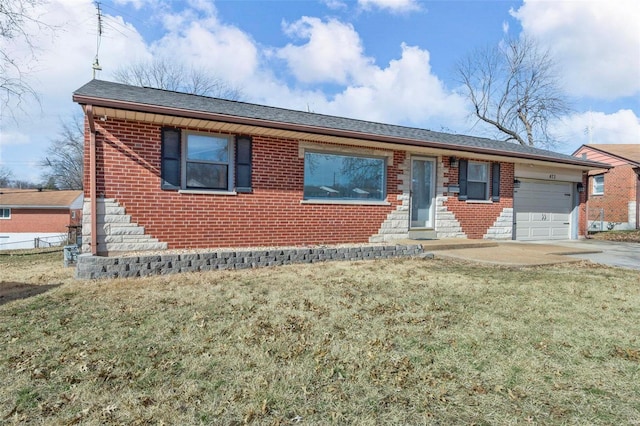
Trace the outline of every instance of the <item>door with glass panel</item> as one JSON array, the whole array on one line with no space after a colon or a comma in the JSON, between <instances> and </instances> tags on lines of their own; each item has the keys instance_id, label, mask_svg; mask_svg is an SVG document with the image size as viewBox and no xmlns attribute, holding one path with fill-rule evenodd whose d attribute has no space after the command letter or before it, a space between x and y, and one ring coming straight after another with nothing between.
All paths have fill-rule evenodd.
<instances>
[{"instance_id":1,"label":"door with glass panel","mask_svg":"<svg viewBox=\"0 0 640 426\"><path fill-rule=\"evenodd\" d=\"M435 159L418 157L413 157L411 161L411 186L410 209L410 229L417 229L434 228L434 209L435 203L434 199L435 191Z\"/></svg>"}]
</instances>

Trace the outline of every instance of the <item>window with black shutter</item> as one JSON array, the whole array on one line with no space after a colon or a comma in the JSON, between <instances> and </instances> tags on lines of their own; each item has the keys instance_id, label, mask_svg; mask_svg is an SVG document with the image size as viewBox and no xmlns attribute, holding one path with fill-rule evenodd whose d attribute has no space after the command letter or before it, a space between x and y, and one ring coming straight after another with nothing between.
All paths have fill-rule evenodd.
<instances>
[{"instance_id":1,"label":"window with black shutter","mask_svg":"<svg viewBox=\"0 0 640 426\"><path fill-rule=\"evenodd\" d=\"M467 169L468 161L464 159L459 159L459 165L458 169L459 173L459 181L458 183L459 189L458 200L464 201L468 199L467 194Z\"/></svg>"},{"instance_id":2,"label":"window with black shutter","mask_svg":"<svg viewBox=\"0 0 640 426\"><path fill-rule=\"evenodd\" d=\"M458 183L459 189L458 199L462 201L471 200L483 200L500 201L500 163L491 163L491 168L489 163L470 161L461 159L459 162L459 179ZM489 193L490 184L491 182L491 193Z\"/></svg>"},{"instance_id":3,"label":"window with black shutter","mask_svg":"<svg viewBox=\"0 0 640 426\"><path fill-rule=\"evenodd\" d=\"M500 201L500 163L492 163L492 170L491 174L492 182L492 192L491 201Z\"/></svg>"},{"instance_id":4,"label":"window with black shutter","mask_svg":"<svg viewBox=\"0 0 640 426\"><path fill-rule=\"evenodd\" d=\"M251 137L245 136L239 136L236 139L236 192L248 193L252 191L252 141Z\"/></svg>"},{"instance_id":5,"label":"window with black shutter","mask_svg":"<svg viewBox=\"0 0 640 426\"><path fill-rule=\"evenodd\" d=\"M163 128L161 139L161 188L167 190L179 190L181 177L181 134L179 129L169 128Z\"/></svg>"}]
</instances>

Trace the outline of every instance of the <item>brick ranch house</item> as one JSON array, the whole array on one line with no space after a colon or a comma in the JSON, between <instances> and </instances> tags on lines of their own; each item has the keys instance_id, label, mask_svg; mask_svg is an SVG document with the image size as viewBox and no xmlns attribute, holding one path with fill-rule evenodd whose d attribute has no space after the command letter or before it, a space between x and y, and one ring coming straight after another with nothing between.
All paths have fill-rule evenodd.
<instances>
[{"instance_id":1,"label":"brick ranch house","mask_svg":"<svg viewBox=\"0 0 640 426\"><path fill-rule=\"evenodd\" d=\"M57 245L66 243L70 234L81 225L81 216L83 205L83 191L76 190L51 191L47 190L6 188L0 190L0 250L33 248L38 245Z\"/></svg>"},{"instance_id":2,"label":"brick ranch house","mask_svg":"<svg viewBox=\"0 0 640 426\"><path fill-rule=\"evenodd\" d=\"M589 194L587 203L589 226L589 230L606 230L610 229L629 230L640 228L640 144L584 144L574 152L574 156L581 158L608 164L610 165L610 169L593 170L589 172Z\"/></svg>"},{"instance_id":3,"label":"brick ranch house","mask_svg":"<svg viewBox=\"0 0 640 426\"><path fill-rule=\"evenodd\" d=\"M607 166L588 160L506 142L298 111L94 80L74 92L73 100L82 106L86 116L85 153L85 195L83 253L100 254L141 250L267 246L289 246L391 241L400 239L451 238L526 240L580 238L586 230L584 187L588 171Z\"/></svg>"}]
</instances>

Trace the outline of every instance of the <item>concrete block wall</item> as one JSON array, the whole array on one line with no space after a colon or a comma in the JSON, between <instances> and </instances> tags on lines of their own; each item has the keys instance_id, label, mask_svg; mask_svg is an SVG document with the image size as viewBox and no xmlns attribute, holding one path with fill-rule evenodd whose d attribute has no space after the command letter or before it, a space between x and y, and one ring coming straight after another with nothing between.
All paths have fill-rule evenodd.
<instances>
[{"instance_id":1,"label":"concrete block wall","mask_svg":"<svg viewBox=\"0 0 640 426\"><path fill-rule=\"evenodd\" d=\"M422 245L368 245L351 247L299 248L230 250L224 250L198 253L176 254L159 254L124 257L100 257L83 254L77 257L76 278L82 279L125 278L228 269L241 269L303 263L313 263L325 261L348 261L382 259L417 256L423 253Z\"/></svg>"}]
</instances>

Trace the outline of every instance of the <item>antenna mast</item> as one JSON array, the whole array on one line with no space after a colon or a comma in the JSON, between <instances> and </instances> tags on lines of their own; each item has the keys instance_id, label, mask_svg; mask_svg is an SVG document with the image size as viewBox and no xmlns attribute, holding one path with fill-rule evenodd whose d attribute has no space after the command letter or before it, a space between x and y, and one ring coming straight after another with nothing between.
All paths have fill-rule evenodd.
<instances>
[{"instance_id":1,"label":"antenna mast","mask_svg":"<svg viewBox=\"0 0 640 426\"><path fill-rule=\"evenodd\" d=\"M97 78L96 77L96 71L101 71L102 69L99 63L99 51L101 42L102 30L102 19L100 2L96 0L95 5L97 9L97 18L98 16L97 23L97 36L96 53L93 65L92 64L93 74L93 79Z\"/></svg>"}]
</instances>

